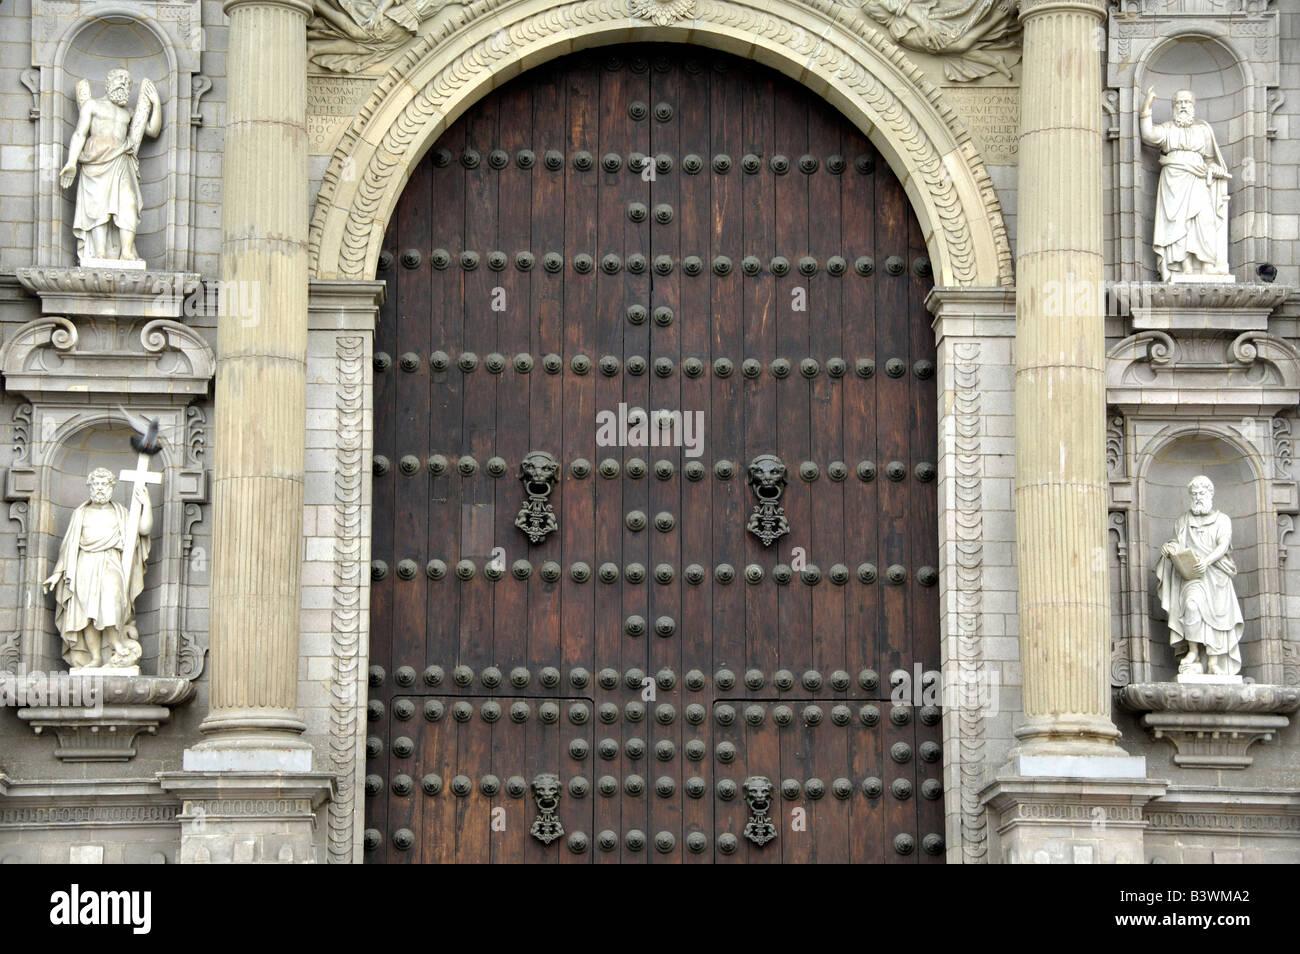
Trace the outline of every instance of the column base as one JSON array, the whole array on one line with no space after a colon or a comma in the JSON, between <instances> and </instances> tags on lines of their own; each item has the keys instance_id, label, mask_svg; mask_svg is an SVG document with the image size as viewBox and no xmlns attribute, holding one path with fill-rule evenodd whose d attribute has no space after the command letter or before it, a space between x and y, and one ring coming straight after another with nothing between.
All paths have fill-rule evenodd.
<instances>
[{"instance_id":1,"label":"column base","mask_svg":"<svg viewBox=\"0 0 1300 954\"><path fill-rule=\"evenodd\" d=\"M1110 718L1055 715L1028 720L1013 732L1018 744L1010 752L1012 757L1021 756L1104 758L1126 757L1126 753L1117 744L1121 734Z\"/></svg>"},{"instance_id":2,"label":"column base","mask_svg":"<svg viewBox=\"0 0 1300 954\"><path fill-rule=\"evenodd\" d=\"M266 772L311 773L313 750L308 743L293 737L262 734L239 737L219 737L201 742L183 752L182 767L187 772Z\"/></svg>"},{"instance_id":3,"label":"column base","mask_svg":"<svg viewBox=\"0 0 1300 954\"><path fill-rule=\"evenodd\" d=\"M980 799L988 812L997 837L991 848L1001 863L1118 864L1144 863L1145 804L1165 793L1166 783L1146 780L1144 757L1014 756L1001 775L981 792Z\"/></svg>"},{"instance_id":4,"label":"column base","mask_svg":"<svg viewBox=\"0 0 1300 954\"><path fill-rule=\"evenodd\" d=\"M336 778L328 773L185 771L159 774L158 779L164 791L176 793L182 799L180 863L187 864L224 863L317 863L316 812L335 795Z\"/></svg>"}]
</instances>

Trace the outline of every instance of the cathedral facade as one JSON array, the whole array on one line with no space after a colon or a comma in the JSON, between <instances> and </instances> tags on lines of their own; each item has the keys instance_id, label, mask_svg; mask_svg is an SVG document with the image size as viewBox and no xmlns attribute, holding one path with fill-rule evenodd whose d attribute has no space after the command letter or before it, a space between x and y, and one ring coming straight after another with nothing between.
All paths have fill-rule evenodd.
<instances>
[{"instance_id":1,"label":"cathedral facade","mask_svg":"<svg viewBox=\"0 0 1300 954\"><path fill-rule=\"evenodd\" d=\"M1300 500L1291 433L1300 411L1300 146L1300 15L1281 0L215 0L20 0L4 12L0 65L0 457L6 514L0 539L0 860L24 862L469 862L1256 863L1300 860L1300 559L1289 558Z\"/></svg>"}]
</instances>

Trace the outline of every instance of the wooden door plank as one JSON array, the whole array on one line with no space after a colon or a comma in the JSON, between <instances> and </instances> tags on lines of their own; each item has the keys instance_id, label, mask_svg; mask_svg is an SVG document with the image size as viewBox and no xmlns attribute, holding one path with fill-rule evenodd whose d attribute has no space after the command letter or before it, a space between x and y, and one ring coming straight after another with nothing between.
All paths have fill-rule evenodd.
<instances>
[{"instance_id":1,"label":"wooden door plank","mask_svg":"<svg viewBox=\"0 0 1300 954\"><path fill-rule=\"evenodd\" d=\"M499 103L497 136L493 148L503 151L506 165L495 172L498 178L497 237L495 249L505 254L505 264L493 280L491 309L497 320L498 348L506 363L498 378L496 452L505 462L505 473L493 481L494 509L493 544L505 574L493 587L494 619L506 622L494 629L495 663L505 679L501 691L510 694L536 691L538 675L529 670L529 683L521 688L509 681L515 668L528 669L527 629L509 622L528 619L528 581L518 579L513 571L514 561L527 558L527 546L513 522L523 498L517 468L529 449L529 378L516 369L514 356L531 352L530 284L527 273L516 267L517 254L531 251L533 169L520 168L515 158L521 149L532 148L532 90L528 84L511 84L495 96ZM509 716L515 698L500 698L504 715L493 729L494 772L504 784L511 775L521 775L525 761L529 722L514 723ZM507 831L492 830L492 863L520 863L525 860L527 827L520 800L503 793L492 800L492 807L504 809Z\"/></svg>"},{"instance_id":2,"label":"wooden door plank","mask_svg":"<svg viewBox=\"0 0 1300 954\"><path fill-rule=\"evenodd\" d=\"M452 363L444 370L430 369L428 453L445 459L446 472L429 476L429 557L445 563L445 576L429 584L425 623L426 665L442 667L442 682L433 688L443 692L456 692L451 673L460 660L460 584L454 572L461 555L461 478L455 466L462 451L464 375L454 361L464 349L463 274L457 263L464 246L464 173L458 159L465 145L464 123L456 123L439 140L433 153L421 164L431 171L430 191L436 198L436 215L431 215L430 259L440 251L446 256L444 267L432 266L431 309L422 319L428 331L420 349L426 359L434 352L443 352ZM445 738L454 742L454 733Z\"/></svg>"},{"instance_id":3,"label":"wooden door plank","mask_svg":"<svg viewBox=\"0 0 1300 954\"><path fill-rule=\"evenodd\" d=\"M530 301L534 365L527 376L529 391L528 448L561 454L563 370L551 374L545 367L545 356L564 354L563 300L564 274L549 272L544 264L547 253L564 254L564 166L555 171L546 166L546 154L553 150L564 156L567 152L566 114L567 80L563 63L541 68L533 87L533 112L530 149L536 154L532 172L532 252L536 260L530 271ZM532 567L528 585L528 615L524 624L528 643L528 667L534 675L540 696L553 697L557 690L541 687L540 680L544 667L559 667L561 632L559 583L542 579L542 568L547 561L560 562L561 549L557 534L552 533L543 544L533 545L517 530L516 543ZM555 758L550 751L534 750L542 736L528 735L528 781L537 771L558 771L559 765L544 766ZM535 840L530 838L526 856L531 861L547 857ZM559 490L553 493L553 505L559 507L566 488L561 479Z\"/></svg>"},{"instance_id":4,"label":"wooden door plank","mask_svg":"<svg viewBox=\"0 0 1300 954\"><path fill-rule=\"evenodd\" d=\"M789 483L783 501L791 529L790 545L804 547L808 568L815 566L825 575L828 553L813 533L810 485L799 477L800 464L811 459L809 382L799 372L800 361L809 354L809 315L792 307L799 292L806 294L810 280L799 272L798 261L809 252L808 186L797 170L780 174L772 169L772 160L781 155L791 162L808 150L807 103L786 83L777 83L772 94L777 121L772 142L764 157L763 175L774 181L776 253L790 262L789 272L775 280L776 324L776 353L769 357L766 373L775 387L778 453L789 469ZM814 636L812 626L813 585L802 582L799 571L778 596L782 665L792 670L797 678L812 668ZM804 724L796 709L796 727L781 733L781 774L804 780L814 777L814 741L817 730ZM808 834L803 838L786 838L782 859L787 863L813 863L817 858L819 804L806 798L801 803L807 812ZM771 374L772 359L789 361L790 371L784 378ZM812 691L800 685L801 707ZM824 579L815 586L830 585Z\"/></svg>"},{"instance_id":5,"label":"wooden door plank","mask_svg":"<svg viewBox=\"0 0 1300 954\"><path fill-rule=\"evenodd\" d=\"M648 634L630 636L626 631L626 622L633 617L650 620L649 593L653 566L650 562L649 536L655 532L649 525L639 530L630 529L625 520L634 511L650 519L649 484L654 481L652 448L631 444L632 434L629 430L629 446L622 448L620 529L621 541L621 614L617 623L620 633L617 669L623 677L616 702L625 713L628 702L640 705L642 687L627 680L629 670L648 672ZM652 322L649 318L641 324L624 326L623 400L629 408L651 409L649 382L654 372L647 368L637 375L627 371L627 362L637 360L652 364L650 329ZM649 794L630 795L623 792L620 796L620 845L616 853L624 863L644 863L647 851L632 851L626 845L625 834L634 829L649 833ZM640 100L648 101L651 94L650 65L643 47L634 47L614 55L619 70L631 73L628 80ZM645 760L629 760L625 752L619 756L620 784L631 774L645 778ZM625 750L628 738L647 739L645 722L630 724L622 722L620 741ZM648 218L636 228L653 270L652 221ZM651 142L647 120L642 120L636 137L649 154ZM652 311L653 279L647 278L640 303ZM650 204L652 191L646 182L639 201ZM629 568L635 566L645 575L638 582L629 578ZM629 472L629 465L640 467L639 476Z\"/></svg>"},{"instance_id":6,"label":"wooden door plank","mask_svg":"<svg viewBox=\"0 0 1300 954\"><path fill-rule=\"evenodd\" d=\"M679 753L674 766L681 816L681 841L699 833L711 841L704 852L684 851L680 859L685 863L706 863L712 855L712 797L696 798L685 793L688 778L703 777L702 770L709 762L707 726L692 726L683 716L685 706L702 698L685 685L685 673L694 668L706 673L711 670L710 608L699 587L688 584L683 575L686 564L711 562L710 476L692 479L687 474L688 466L704 467L710 435L709 411L712 370L710 295L712 272L706 267L699 275L681 280L677 319L682 360L698 359L704 367L698 377L681 376L680 398L683 421L699 420L703 425L694 432L697 446L682 448L674 480L681 546L674 565L673 583L679 602L679 621L675 661L670 663L679 681L671 703L678 708L676 739ZM712 72L702 58L688 54L683 60L684 76L676 114L681 125L682 174L679 179L678 219L681 249L710 263L713 253L710 241L712 222ZM699 155L702 169L693 174L684 169L685 155ZM702 760L687 757L687 746L693 742L706 745Z\"/></svg>"},{"instance_id":7,"label":"wooden door plank","mask_svg":"<svg viewBox=\"0 0 1300 954\"><path fill-rule=\"evenodd\" d=\"M650 332L652 365L649 410L679 412L682 408L681 326L686 317L682 312L682 284L698 280L683 273L682 261L686 253L681 241L682 149L682 103L690 87L680 59L659 48L652 52L649 101L654 112L664 103L674 111L666 122L652 111L650 153L671 160L671 170L657 172L651 187L651 259L667 254L676 265L670 274L652 278L652 316L660 308L672 309L672 322L663 325L652 317ZM680 439L676 426L670 432L655 426L650 434L660 446L648 449L653 479L647 478L649 493L649 556L647 662L647 675L652 680L662 668L678 672L681 659L681 601L677 577L667 585L658 582L654 573L662 565L680 571L682 526L688 516L680 511L681 451L663 438ZM655 788L660 775L677 785L676 764L681 745L680 730L676 720L662 726L653 716L659 704L672 705L676 694L656 685L647 721L647 781L651 789L647 860L653 863L680 863L685 852L679 795L661 796ZM667 853L654 846L660 831L672 835L674 846ZM673 758L660 762L655 749L660 740L672 746ZM659 634L659 620L670 621L675 629L669 636ZM661 514L672 519L671 529L663 529L657 524ZM672 213L668 222L659 222L657 212L665 207ZM673 469L666 480L657 469L663 462ZM669 375L662 376L655 364L665 359Z\"/></svg>"},{"instance_id":8,"label":"wooden door plank","mask_svg":"<svg viewBox=\"0 0 1300 954\"><path fill-rule=\"evenodd\" d=\"M835 724L831 719L836 703L847 698L847 692L830 684L835 670L849 671L845 651L846 594L849 582L836 583L830 576L833 564L845 563L844 485L831 475L831 463L840 459L843 445L842 382L828 374L826 363L842 351L842 288L845 277L831 274L828 261L842 252L840 178L826 169L826 156L839 153L842 118L830 115L828 107L810 101L808 112L808 151L791 157L793 171L788 175L801 177L807 188L809 252L818 270L808 281L809 356L817 363L813 376L808 379L810 456L821 472L808 486L811 499L811 530L819 546L823 581L812 589L813 666L826 681L822 692L835 697L823 705L825 719L817 731L819 774L828 790L817 806L818 824L814 835L819 863L846 863L849 859L849 802L833 795L833 783L848 776L848 727ZM800 169L801 156L810 156L818 162L811 174Z\"/></svg>"},{"instance_id":9,"label":"wooden door plank","mask_svg":"<svg viewBox=\"0 0 1300 954\"><path fill-rule=\"evenodd\" d=\"M379 273L388 283L388 291L376 329L374 391L377 412L374 424L374 455L392 461L395 444L396 420L391 410L396 365L392 358L396 334L397 297L395 265ZM386 712L391 699L393 660L392 597L394 575L378 580L372 578L370 590L370 664L382 670L383 680L380 685L369 687L369 700L380 701ZM381 793L365 798L367 825L381 833L380 847L366 854L366 863L384 863L391 848L391 833L387 825L388 740L386 721L373 721L368 724L368 736L379 739L383 747L376 757L367 759L366 772L381 777ZM393 567L393 476L374 474L372 488L374 510L371 529L371 559ZM387 232L384 244L396 263L399 254L397 230L394 223ZM383 368L381 354L389 360Z\"/></svg>"},{"instance_id":10,"label":"wooden door plank","mask_svg":"<svg viewBox=\"0 0 1300 954\"><path fill-rule=\"evenodd\" d=\"M745 584L738 579L724 585L714 575L723 563L742 573L745 556L743 539L747 497L741 473L745 422L743 399L746 383L740 372L745 352L745 328L748 317L743 284L734 277L710 276L711 357L730 359L734 368L730 375L711 374L710 406L706 434L705 469L696 498L708 500L711 518L711 552L689 556L704 570L700 584L689 584L695 606L712 608L702 620L696 610L689 618L711 637L711 658L688 668L698 668L705 676L702 692L693 698L706 708L706 728L714 722L712 701L725 691L714 683L717 672L726 668L743 675L745 660ZM745 241L745 209L748 197L739 162L746 149L746 114L754 105L744 97L744 84L737 74L739 65L715 54L706 57L710 76L711 161L724 156L731 168L709 173L712 190L710 256L725 254L734 257ZM710 744L700 767L713 813L712 856L719 861L731 860L716 850L718 836L727 831L725 806L716 796L718 780L732 776L717 760L715 731ZM717 476L717 464L728 460L737 472L725 480ZM745 857L739 852L732 859Z\"/></svg>"}]
</instances>

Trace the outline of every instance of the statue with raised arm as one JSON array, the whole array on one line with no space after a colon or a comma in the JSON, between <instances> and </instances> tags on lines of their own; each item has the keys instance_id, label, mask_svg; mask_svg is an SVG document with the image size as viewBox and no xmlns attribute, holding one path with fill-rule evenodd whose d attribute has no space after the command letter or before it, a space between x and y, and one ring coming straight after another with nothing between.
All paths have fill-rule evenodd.
<instances>
[{"instance_id":1,"label":"statue with raised arm","mask_svg":"<svg viewBox=\"0 0 1300 954\"><path fill-rule=\"evenodd\" d=\"M126 507L111 500L116 478L106 468L97 468L89 474L90 499L74 510L52 574L44 581L44 592L54 591L57 602L55 622L63 642L63 657L73 671L104 666L135 667L142 653L135 624L134 602L142 591L144 571L150 548L153 517L147 486L137 484L132 507L138 512L135 521ZM130 548L124 545L133 533L138 538ZM130 552L130 568L125 567L124 552Z\"/></svg>"},{"instance_id":2,"label":"statue with raised arm","mask_svg":"<svg viewBox=\"0 0 1300 954\"><path fill-rule=\"evenodd\" d=\"M1173 539L1163 546L1156 570L1160 602L1168 617L1170 640L1176 656L1180 654L1179 675L1237 676L1241 667L1240 642L1245 625L1233 584L1237 569L1229 554L1232 530L1231 518L1213 507L1214 486L1206 476L1196 476L1189 484L1190 510L1177 520Z\"/></svg>"},{"instance_id":3,"label":"statue with raised arm","mask_svg":"<svg viewBox=\"0 0 1300 954\"><path fill-rule=\"evenodd\" d=\"M1210 124L1195 119L1195 97L1189 90L1178 90L1173 99L1173 120L1158 124L1153 123L1151 107L1155 97L1154 89L1148 89L1139 117L1142 141L1161 149L1162 155L1152 240L1161 281L1200 280L1232 281L1227 262L1228 235L1227 216L1229 175Z\"/></svg>"},{"instance_id":4,"label":"statue with raised arm","mask_svg":"<svg viewBox=\"0 0 1300 954\"><path fill-rule=\"evenodd\" d=\"M94 264L91 260L141 261L134 245L143 203L140 188L138 153L144 135L155 137L161 132L162 112L157 90L149 79L143 79L134 110L127 108L132 77L124 68L107 72L105 99L92 99L89 82L83 79L75 85L80 115L69 147L68 159L60 172L60 186L70 188L80 169L73 224L79 264Z\"/></svg>"}]
</instances>

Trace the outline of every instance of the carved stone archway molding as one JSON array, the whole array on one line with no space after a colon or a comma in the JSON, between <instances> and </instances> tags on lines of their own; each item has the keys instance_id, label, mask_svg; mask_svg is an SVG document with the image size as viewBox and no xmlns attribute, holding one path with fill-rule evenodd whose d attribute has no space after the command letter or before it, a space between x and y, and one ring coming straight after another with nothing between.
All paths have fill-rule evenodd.
<instances>
[{"instance_id":1,"label":"carved stone archway molding","mask_svg":"<svg viewBox=\"0 0 1300 954\"><path fill-rule=\"evenodd\" d=\"M1012 284L1012 257L999 202L985 166L962 121L915 65L854 9L824 0L697 0L674 19L634 14L628 0L577 0L573 2L479 0L465 7L465 20L417 39L381 80L338 143L324 176L310 229L310 274L321 279L366 279L375 275L384 229L411 172L439 135L477 99L531 66L574 51L612 43L651 41L695 43L754 59L797 79L846 115L866 135L898 175L926 236L938 286L991 286Z\"/></svg>"}]
</instances>

